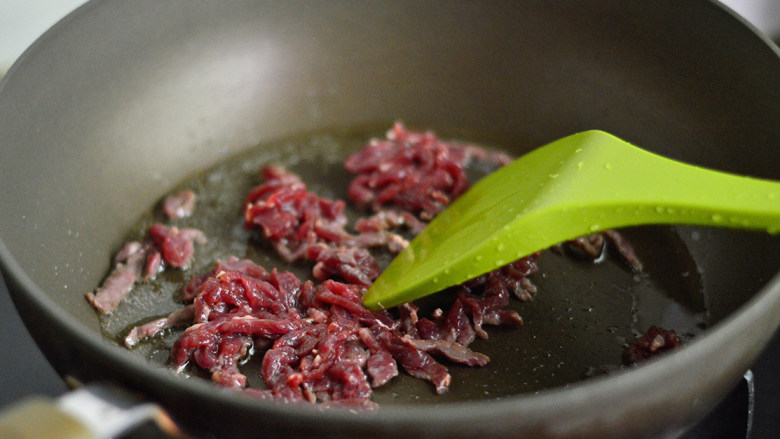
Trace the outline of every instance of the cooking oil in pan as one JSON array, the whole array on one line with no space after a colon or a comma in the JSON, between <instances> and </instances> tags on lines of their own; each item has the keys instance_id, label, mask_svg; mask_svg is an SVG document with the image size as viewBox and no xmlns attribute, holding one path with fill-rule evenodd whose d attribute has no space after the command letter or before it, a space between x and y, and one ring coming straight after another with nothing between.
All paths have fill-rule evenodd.
<instances>
[{"instance_id":1,"label":"cooking oil in pan","mask_svg":"<svg viewBox=\"0 0 780 439\"><path fill-rule=\"evenodd\" d=\"M673 227L642 227L623 231L636 250L644 265L643 273L634 273L616 257L608 253L595 264L547 251L539 260L540 271L532 279L539 289L532 302L513 301L511 307L524 318L524 326L517 328L488 328L489 339L475 341L470 347L487 355L492 359L485 367L475 368L446 363L453 378L447 394L436 395L429 383L403 374L374 392L374 400L381 405L416 403L439 403L470 399L500 398L569 384L624 368L626 348L652 325L674 330L686 341L703 329L705 310L700 276L695 264ZM199 198L195 213L174 223L178 227L195 227L205 232L209 242L197 247L192 265L187 271L166 271L149 283L139 284L110 317L101 317L101 327L105 336L119 343L133 326L164 316L183 306L179 301L181 289L191 276L209 270L215 260L233 256L250 259L265 267L291 271L304 280L310 277L311 266L307 262L285 263L259 235L244 228L242 208L246 191L261 182L258 171L266 163L279 164L300 175L311 191L325 198L347 199L346 189L352 177L342 167L343 158L364 145L367 139L381 135L381 130L367 129L354 131L319 133L261 145L248 153L221 163L181 184L176 190L193 189ZM132 350L160 367L168 367L170 348L183 329L174 329L139 344ZM126 239L139 239L151 223L164 220L157 205L140 219ZM260 357L249 359L242 367L251 386L262 387L259 371ZM471 169L468 176L475 179L491 169ZM424 309L442 299L434 296L421 303ZM363 213L348 208L347 216L352 221ZM389 263L390 255L379 255L380 264ZM207 376L191 367L185 373Z\"/></svg>"}]
</instances>

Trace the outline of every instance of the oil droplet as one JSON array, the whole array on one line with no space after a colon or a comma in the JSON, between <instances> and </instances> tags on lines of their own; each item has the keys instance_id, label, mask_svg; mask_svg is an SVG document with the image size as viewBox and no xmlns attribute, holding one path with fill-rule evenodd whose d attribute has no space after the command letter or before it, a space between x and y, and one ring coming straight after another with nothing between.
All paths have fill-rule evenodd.
<instances>
[{"instance_id":1,"label":"oil droplet","mask_svg":"<svg viewBox=\"0 0 780 439\"><path fill-rule=\"evenodd\" d=\"M549 174L549 178L554 179L555 179L560 175L558 174Z\"/></svg>"},{"instance_id":2,"label":"oil droplet","mask_svg":"<svg viewBox=\"0 0 780 439\"><path fill-rule=\"evenodd\" d=\"M483 256L481 255L477 255L474 257L475 261L481 261L483 258Z\"/></svg>"},{"instance_id":3,"label":"oil droplet","mask_svg":"<svg viewBox=\"0 0 780 439\"><path fill-rule=\"evenodd\" d=\"M610 170L608 169L612 169L612 164L610 163L606 163L605 165L605 169Z\"/></svg>"},{"instance_id":4,"label":"oil droplet","mask_svg":"<svg viewBox=\"0 0 780 439\"><path fill-rule=\"evenodd\" d=\"M433 283L436 284L440 281L439 280L438 277L434 277L432 280Z\"/></svg>"},{"instance_id":5,"label":"oil droplet","mask_svg":"<svg viewBox=\"0 0 780 439\"><path fill-rule=\"evenodd\" d=\"M496 250L499 251L499 252L504 250L505 246L503 243L501 243L497 245Z\"/></svg>"},{"instance_id":6,"label":"oil droplet","mask_svg":"<svg viewBox=\"0 0 780 439\"><path fill-rule=\"evenodd\" d=\"M451 269L450 268L446 268L444 271L445 276L446 275L449 275L451 273Z\"/></svg>"},{"instance_id":7,"label":"oil droplet","mask_svg":"<svg viewBox=\"0 0 780 439\"><path fill-rule=\"evenodd\" d=\"M712 221L717 222L715 223L723 221L723 216L719 214L713 214L711 217Z\"/></svg>"},{"instance_id":8,"label":"oil droplet","mask_svg":"<svg viewBox=\"0 0 780 439\"><path fill-rule=\"evenodd\" d=\"M664 207L660 206L657 206L655 209L657 213L662 214L663 214L665 210Z\"/></svg>"},{"instance_id":9,"label":"oil droplet","mask_svg":"<svg viewBox=\"0 0 780 439\"><path fill-rule=\"evenodd\" d=\"M590 226L590 230L594 232L600 229L600 225L599 224L595 224Z\"/></svg>"},{"instance_id":10,"label":"oil droplet","mask_svg":"<svg viewBox=\"0 0 780 439\"><path fill-rule=\"evenodd\" d=\"M584 163L585 162L581 161L577 163L577 166L578 170L582 170L584 166Z\"/></svg>"}]
</instances>

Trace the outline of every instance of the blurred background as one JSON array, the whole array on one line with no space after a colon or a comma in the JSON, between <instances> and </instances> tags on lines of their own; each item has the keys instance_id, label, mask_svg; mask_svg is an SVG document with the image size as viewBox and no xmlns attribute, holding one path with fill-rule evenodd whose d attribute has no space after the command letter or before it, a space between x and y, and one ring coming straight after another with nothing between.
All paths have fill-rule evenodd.
<instances>
[{"instance_id":1,"label":"blurred background","mask_svg":"<svg viewBox=\"0 0 780 439\"><path fill-rule=\"evenodd\" d=\"M30 44L47 29L65 15L87 1L84 0L0 0L0 74L6 71ZM780 40L780 0L722 0L723 3L737 12L775 41Z\"/></svg>"}]
</instances>

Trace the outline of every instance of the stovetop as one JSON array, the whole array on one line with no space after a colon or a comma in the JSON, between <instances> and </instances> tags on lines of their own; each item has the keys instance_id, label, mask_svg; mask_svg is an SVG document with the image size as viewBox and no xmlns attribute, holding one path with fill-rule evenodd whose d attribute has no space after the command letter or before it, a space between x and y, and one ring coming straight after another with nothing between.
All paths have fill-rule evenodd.
<instances>
[{"instance_id":1,"label":"stovetop","mask_svg":"<svg viewBox=\"0 0 780 439\"><path fill-rule=\"evenodd\" d=\"M684 435L682 439L730 439L739 438L762 439L776 439L780 433L780 377L777 371L780 360L780 334L778 334L765 352L740 382L714 411L691 431ZM58 396L66 392L68 388L47 362L24 327L11 301L5 284L0 279L0 372L0 408L30 395Z\"/></svg>"}]
</instances>

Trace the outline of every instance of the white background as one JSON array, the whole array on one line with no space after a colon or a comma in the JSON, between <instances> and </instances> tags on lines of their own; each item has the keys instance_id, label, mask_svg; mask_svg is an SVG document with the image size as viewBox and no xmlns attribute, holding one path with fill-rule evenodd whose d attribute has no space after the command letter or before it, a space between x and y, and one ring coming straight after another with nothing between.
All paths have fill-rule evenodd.
<instances>
[{"instance_id":1,"label":"white background","mask_svg":"<svg viewBox=\"0 0 780 439\"><path fill-rule=\"evenodd\" d=\"M0 74L8 69L11 65L33 41L47 29L68 13L83 4L86 0L0 0ZM723 0L722 2L742 15L769 36L777 41L780 37L780 0Z\"/></svg>"},{"instance_id":2,"label":"white background","mask_svg":"<svg viewBox=\"0 0 780 439\"><path fill-rule=\"evenodd\" d=\"M38 37L61 18L85 2L85 0L0 0L0 74L8 69L11 65L22 53Z\"/></svg>"}]
</instances>

